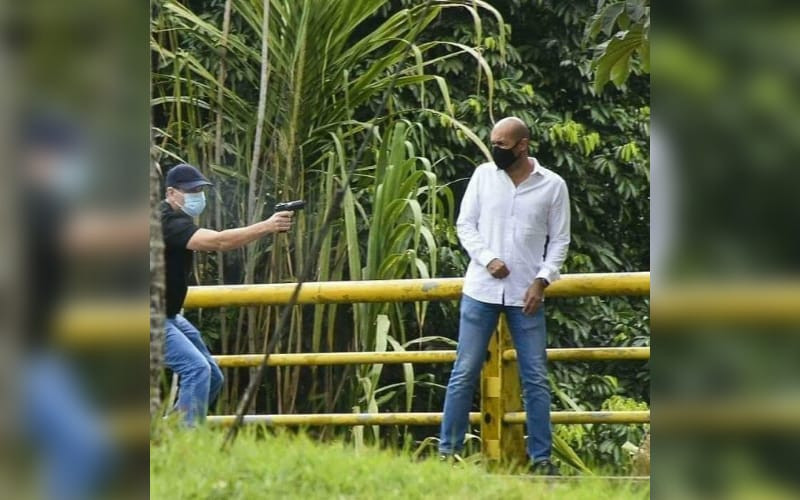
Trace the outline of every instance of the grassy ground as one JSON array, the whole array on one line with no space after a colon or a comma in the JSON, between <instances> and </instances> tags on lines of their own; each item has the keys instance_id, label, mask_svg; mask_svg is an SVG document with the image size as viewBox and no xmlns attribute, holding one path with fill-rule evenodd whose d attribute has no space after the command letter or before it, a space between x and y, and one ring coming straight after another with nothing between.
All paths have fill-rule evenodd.
<instances>
[{"instance_id":1,"label":"grassy ground","mask_svg":"<svg viewBox=\"0 0 800 500\"><path fill-rule=\"evenodd\" d=\"M357 452L350 446L339 444L320 444L301 436L257 436L250 428L243 431L230 451L224 453L219 451L223 436L221 430L200 429L192 431L162 431L158 440L151 442L150 459L150 498L155 499L179 499L338 498L380 499L387 498L409 499L426 498L500 498L504 500L540 498L596 499L649 499L649 484L613 484L597 479L563 482L545 482L520 476L488 474L479 466L466 464L456 467L439 463L434 459L415 462L408 456L384 450L368 449Z\"/></svg>"}]
</instances>

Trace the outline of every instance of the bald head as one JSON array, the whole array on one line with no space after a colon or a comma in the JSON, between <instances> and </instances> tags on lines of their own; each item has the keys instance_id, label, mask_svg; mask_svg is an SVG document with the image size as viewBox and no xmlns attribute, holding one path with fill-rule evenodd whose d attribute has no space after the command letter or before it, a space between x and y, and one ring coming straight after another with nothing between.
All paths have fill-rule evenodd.
<instances>
[{"instance_id":1,"label":"bald head","mask_svg":"<svg viewBox=\"0 0 800 500\"><path fill-rule=\"evenodd\" d=\"M511 116L502 119L493 126L492 137L496 133L516 142L522 139L530 139L530 132L528 127L523 120L516 117Z\"/></svg>"},{"instance_id":2,"label":"bald head","mask_svg":"<svg viewBox=\"0 0 800 500\"><path fill-rule=\"evenodd\" d=\"M527 155L530 134L527 125L520 119L516 117L506 117L496 123L491 132L492 157L496 166L508 172L524 172L526 168L530 169Z\"/></svg>"}]
</instances>

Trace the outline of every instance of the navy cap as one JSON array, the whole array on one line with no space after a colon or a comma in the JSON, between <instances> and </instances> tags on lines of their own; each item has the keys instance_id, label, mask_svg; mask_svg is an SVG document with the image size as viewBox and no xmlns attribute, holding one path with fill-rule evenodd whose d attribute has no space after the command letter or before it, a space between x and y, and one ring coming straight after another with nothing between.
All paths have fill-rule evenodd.
<instances>
[{"instance_id":1,"label":"navy cap","mask_svg":"<svg viewBox=\"0 0 800 500\"><path fill-rule=\"evenodd\" d=\"M22 141L27 147L39 148L56 152L66 152L73 151L81 145L81 138L76 125L62 116L51 114L46 115L35 115L25 119L21 131Z\"/></svg>"},{"instance_id":2,"label":"navy cap","mask_svg":"<svg viewBox=\"0 0 800 500\"><path fill-rule=\"evenodd\" d=\"M173 167L167 172L166 181L166 187L174 187L183 190L192 189L200 186L213 185L202 174L197 168L187 164L180 164Z\"/></svg>"}]
</instances>

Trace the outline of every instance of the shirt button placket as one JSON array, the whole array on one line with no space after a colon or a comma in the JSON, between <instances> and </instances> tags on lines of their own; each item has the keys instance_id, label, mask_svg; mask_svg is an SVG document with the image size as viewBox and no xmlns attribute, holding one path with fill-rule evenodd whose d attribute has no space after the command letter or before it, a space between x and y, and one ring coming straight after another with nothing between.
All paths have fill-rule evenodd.
<instances>
[{"instance_id":1,"label":"shirt button placket","mask_svg":"<svg viewBox=\"0 0 800 500\"><path fill-rule=\"evenodd\" d=\"M515 209L517 193L517 189L513 187L510 196L510 201L507 219L509 223L506 225L505 238L505 247L507 250L508 260L506 263L510 270L513 266L512 263L515 257L514 250L514 233L516 224L515 215L516 211ZM505 304L508 298L508 279L503 279L503 296L502 303Z\"/></svg>"}]
</instances>

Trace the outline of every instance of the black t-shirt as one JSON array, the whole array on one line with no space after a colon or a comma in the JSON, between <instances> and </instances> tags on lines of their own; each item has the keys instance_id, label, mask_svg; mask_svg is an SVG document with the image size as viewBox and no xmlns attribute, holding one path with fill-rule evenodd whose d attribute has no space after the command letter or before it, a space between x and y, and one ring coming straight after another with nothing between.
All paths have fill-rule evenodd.
<instances>
[{"instance_id":1,"label":"black t-shirt","mask_svg":"<svg viewBox=\"0 0 800 500\"><path fill-rule=\"evenodd\" d=\"M49 339L51 323L62 295L65 270L64 253L62 245L64 225L67 218L67 205L54 193L35 187L27 186L22 195L24 228L23 235L25 274L27 278L26 295L22 319L26 333L24 345L29 349L40 349Z\"/></svg>"},{"instance_id":2,"label":"black t-shirt","mask_svg":"<svg viewBox=\"0 0 800 500\"><path fill-rule=\"evenodd\" d=\"M192 217L179 210L174 210L166 201L162 201L161 208L161 221L165 248L166 308L166 317L171 318L180 312L187 292L189 276L191 272L194 252L187 249L187 245L193 234L199 229L194 223Z\"/></svg>"}]
</instances>

